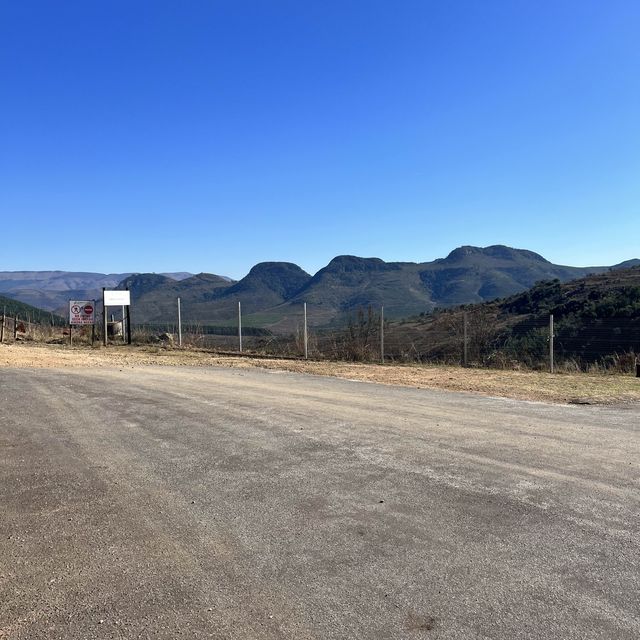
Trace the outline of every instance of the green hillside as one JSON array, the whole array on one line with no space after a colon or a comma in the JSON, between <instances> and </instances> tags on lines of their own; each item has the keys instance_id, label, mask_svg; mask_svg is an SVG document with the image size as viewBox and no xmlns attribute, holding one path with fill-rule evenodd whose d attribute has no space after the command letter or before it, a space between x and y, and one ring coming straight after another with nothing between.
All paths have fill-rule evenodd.
<instances>
[{"instance_id":1,"label":"green hillside","mask_svg":"<svg viewBox=\"0 0 640 640\"><path fill-rule=\"evenodd\" d=\"M128 278L121 284L121 288L128 286L132 293L132 312L135 322L160 323L176 320L176 297L181 298L183 320L187 323L227 326L236 324L239 302L241 302L246 326L263 322L266 317L272 322L280 320L282 315L276 312L265 315L264 311L276 307L292 296L312 278L295 264L280 262L265 262L254 266L244 278L236 282L211 274L202 274L177 282L151 274L141 274Z\"/></svg>"},{"instance_id":2,"label":"green hillside","mask_svg":"<svg viewBox=\"0 0 640 640\"><path fill-rule=\"evenodd\" d=\"M542 365L548 360L549 344L549 315L554 315L555 353L558 359L571 360L581 365L597 362L611 363L625 354L640 353L640 267L614 270L565 283L556 280L541 282L524 292L488 303L438 310L431 314L389 323L387 337L390 352L397 357L412 357L419 360L461 360L465 313L467 317L468 355L470 361L482 364L506 364L510 361L523 362L533 366Z\"/></svg>"},{"instance_id":3,"label":"green hillside","mask_svg":"<svg viewBox=\"0 0 640 640\"><path fill-rule=\"evenodd\" d=\"M199 314L202 308L212 311L219 306L213 304L227 288L234 284L229 279L213 274L201 273L179 281L157 274L136 274L127 278L118 285L119 289L130 288L132 301L131 313L132 323L173 323L177 321L177 297L181 298L183 313L183 321L188 322L204 322L214 324L228 324L233 315L232 310L221 314Z\"/></svg>"},{"instance_id":4,"label":"green hillside","mask_svg":"<svg viewBox=\"0 0 640 640\"><path fill-rule=\"evenodd\" d=\"M13 299L0 295L0 314L5 314L12 317L18 316L22 320L26 320L30 322L41 324L47 324L64 325L66 321L61 317L52 313Z\"/></svg>"}]
</instances>

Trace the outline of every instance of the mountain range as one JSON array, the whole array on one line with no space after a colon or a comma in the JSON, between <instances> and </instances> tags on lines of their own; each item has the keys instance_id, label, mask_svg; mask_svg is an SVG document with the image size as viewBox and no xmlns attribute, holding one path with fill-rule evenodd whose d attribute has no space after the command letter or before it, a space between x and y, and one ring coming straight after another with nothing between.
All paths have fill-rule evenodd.
<instances>
[{"instance_id":1,"label":"mountain range","mask_svg":"<svg viewBox=\"0 0 640 640\"><path fill-rule=\"evenodd\" d=\"M452 251L447 257L428 262L386 262L378 258L364 258L345 255L336 257L312 276L295 264L284 262L265 262L255 265L245 277L237 281L215 274L74 274L62 272L25 272L24 281L14 272L0 272L0 292L42 308L63 310L69 298L98 298L101 286L131 289L132 295L132 316L136 323L153 323L174 322L176 315L176 298L181 297L184 322L212 325L234 325L237 320L238 301L242 303L243 320L246 325L286 330L296 325L301 317L303 303L307 302L309 323L314 326L324 326L341 322L358 308L384 305L386 318L399 318L430 311L435 308L482 302L512 295L524 291L540 281L557 279L565 282L588 275L640 264L640 260L635 259L611 266L575 267L554 264L532 251L494 245L487 247L462 246ZM80 295L91 287L92 295Z\"/></svg>"},{"instance_id":2,"label":"mountain range","mask_svg":"<svg viewBox=\"0 0 640 640\"><path fill-rule=\"evenodd\" d=\"M130 288L132 295L132 316L136 323L174 322L176 315L176 298L181 297L184 322L214 325L235 325L237 316L238 302L242 302L243 320L247 326L262 326L277 330L291 329L300 319L303 303L307 302L309 322L312 326L325 326L340 322L357 308L384 305L386 318L399 318L430 311L434 308L481 302L509 296L524 291L539 281L556 279L565 282L588 275L640 264L640 259L629 260L614 266L574 267L553 264L535 252L499 245L486 247L463 246L453 250L447 257L428 262L386 262L377 258L338 256L313 276L294 264L286 262L263 262L254 266L245 277L238 281L215 274L101 274L58 272L0 272L0 293L42 308L63 311L69 298L99 298L101 288Z\"/></svg>"},{"instance_id":3,"label":"mountain range","mask_svg":"<svg viewBox=\"0 0 640 640\"><path fill-rule=\"evenodd\" d=\"M102 288L115 288L132 273L113 273L109 274L86 272L49 271L0 271L0 293L43 310L54 311L65 308L69 299L96 299L100 297ZM180 272L163 274L175 280L186 278L193 274Z\"/></svg>"}]
</instances>

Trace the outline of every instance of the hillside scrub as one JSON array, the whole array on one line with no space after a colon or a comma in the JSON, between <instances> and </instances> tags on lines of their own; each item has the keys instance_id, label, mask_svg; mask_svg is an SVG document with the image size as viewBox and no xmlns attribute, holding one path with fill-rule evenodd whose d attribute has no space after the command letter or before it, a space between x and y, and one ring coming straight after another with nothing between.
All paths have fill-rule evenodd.
<instances>
[{"instance_id":1,"label":"hillside scrub","mask_svg":"<svg viewBox=\"0 0 640 640\"><path fill-rule=\"evenodd\" d=\"M543 369L549 366L549 316L554 316L554 355L557 366L565 369L632 371L640 348L640 268L634 268L602 274L563 284L558 280L540 282L526 292L492 302L440 310L403 321L392 322L388 327L389 343L399 346L391 357L448 363L461 362L464 345L464 320L466 315L468 340L467 349L469 362L475 366L512 368L519 367Z\"/></svg>"}]
</instances>

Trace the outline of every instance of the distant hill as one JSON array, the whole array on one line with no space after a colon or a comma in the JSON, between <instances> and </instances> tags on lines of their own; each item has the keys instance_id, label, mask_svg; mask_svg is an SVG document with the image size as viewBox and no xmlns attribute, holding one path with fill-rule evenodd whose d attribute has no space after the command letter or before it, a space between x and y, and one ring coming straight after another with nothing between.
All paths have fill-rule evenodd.
<instances>
[{"instance_id":1,"label":"distant hill","mask_svg":"<svg viewBox=\"0 0 640 640\"><path fill-rule=\"evenodd\" d=\"M181 298L189 315L184 318L188 322L200 322L199 309L209 309L216 312L220 307L214 308L212 303L218 299L223 291L232 286L235 282L225 277L212 274L201 273L179 281L172 280L166 277L154 274L138 274L130 276L119 284L119 288L123 289L129 287L134 305L133 314L133 322L175 322L177 315L177 297ZM217 312L214 320L207 320L217 322L220 318Z\"/></svg>"},{"instance_id":2,"label":"distant hill","mask_svg":"<svg viewBox=\"0 0 640 640\"><path fill-rule=\"evenodd\" d=\"M431 308L433 304L430 292L423 284L420 277L420 265L415 263L389 263L377 258L363 258L352 256L338 256L316 274L289 300L276 310L284 316L295 313L295 307L299 308L303 302L307 302L312 324L326 324L341 319L355 309L371 305L378 307L384 304L386 312L389 316L401 316Z\"/></svg>"},{"instance_id":3,"label":"distant hill","mask_svg":"<svg viewBox=\"0 0 640 640\"><path fill-rule=\"evenodd\" d=\"M446 258L424 263L394 262L388 263L376 258L359 258L352 256L338 256L322 269L290 300L278 310L286 316L288 307L300 304L305 301L309 304L311 313L323 323L342 320L356 308L371 305L378 307L384 304L386 317L395 318L431 310L436 307L478 302L505 296L524 290L540 280L557 278L564 281L592 273L606 271L607 267L580 268L555 265L533 252L496 245L485 248L466 246L454 250Z\"/></svg>"},{"instance_id":4,"label":"distant hill","mask_svg":"<svg viewBox=\"0 0 640 640\"><path fill-rule=\"evenodd\" d=\"M430 291L433 300L437 306L461 304L485 301L519 292L531 286L538 281L557 278L563 282L589 274L605 271L607 267L596 267L580 268L553 264L535 252L497 245L484 248L465 246L454 250L447 257L425 265L420 274L423 282Z\"/></svg>"},{"instance_id":5,"label":"distant hill","mask_svg":"<svg viewBox=\"0 0 640 640\"><path fill-rule=\"evenodd\" d=\"M98 298L103 287L114 288L131 273L116 273L108 274L88 272L50 271L0 271L0 293L4 293L12 298L43 309L52 311L65 307L69 299L94 299ZM184 272L162 274L177 281L192 275Z\"/></svg>"},{"instance_id":6,"label":"distant hill","mask_svg":"<svg viewBox=\"0 0 640 640\"><path fill-rule=\"evenodd\" d=\"M14 317L18 316L22 320L27 320L34 323L41 324L48 324L63 325L66 321L61 317L48 311L43 310L5 296L0 295L0 316L5 313L8 316Z\"/></svg>"},{"instance_id":7,"label":"distant hill","mask_svg":"<svg viewBox=\"0 0 640 640\"><path fill-rule=\"evenodd\" d=\"M180 297L185 309L185 322L212 324L232 324L236 322L238 302L242 302L244 313L251 314L280 305L296 293L312 277L296 265L284 262L265 262L254 266L246 277L237 282L230 282L226 279L209 274L201 274L174 284L161 283L156 279L151 286L145 284L148 275L132 276L121 283L120 288L130 287L135 305L135 318L141 322L159 322L174 321L176 314L176 298Z\"/></svg>"},{"instance_id":8,"label":"distant hill","mask_svg":"<svg viewBox=\"0 0 640 640\"><path fill-rule=\"evenodd\" d=\"M613 270L630 268L636 266L640 266L640 259L631 259L629 260L628 260L613 266L610 268Z\"/></svg>"}]
</instances>

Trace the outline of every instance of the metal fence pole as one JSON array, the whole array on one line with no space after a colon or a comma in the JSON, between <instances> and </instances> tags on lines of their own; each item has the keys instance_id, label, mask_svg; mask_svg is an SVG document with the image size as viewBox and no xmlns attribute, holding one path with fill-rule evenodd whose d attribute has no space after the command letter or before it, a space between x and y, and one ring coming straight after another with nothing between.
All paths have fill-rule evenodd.
<instances>
[{"instance_id":1,"label":"metal fence pole","mask_svg":"<svg viewBox=\"0 0 640 640\"><path fill-rule=\"evenodd\" d=\"M380 321L380 354L381 364L384 364L385 360L384 345L384 306L381 306Z\"/></svg>"},{"instance_id":2,"label":"metal fence pole","mask_svg":"<svg viewBox=\"0 0 640 640\"><path fill-rule=\"evenodd\" d=\"M305 301L304 306L304 358L308 360L308 337L307 314L307 304Z\"/></svg>"},{"instance_id":3,"label":"metal fence pole","mask_svg":"<svg viewBox=\"0 0 640 640\"><path fill-rule=\"evenodd\" d=\"M177 303L178 325L178 344L181 348L182 344L182 335L181 312L181 300L179 296L177 299Z\"/></svg>"},{"instance_id":4,"label":"metal fence pole","mask_svg":"<svg viewBox=\"0 0 640 640\"><path fill-rule=\"evenodd\" d=\"M17 339L17 335L18 321L19 316L16 314L14 317L14 341L18 340Z\"/></svg>"},{"instance_id":5,"label":"metal fence pole","mask_svg":"<svg viewBox=\"0 0 640 640\"><path fill-rule=\"evenodd\" d=\"M466 367L468 366L468 312L464 312L463 317L463 366Z\"/></svg>"},{"instance_id":6,"label":"metal fence pole","mask_svg":"<svg viewBox=\"0 0 640 640\"><path fill-rule=\"evenodd\" d=\"M126 316L127 338L127 344L130 345L132 344L131 320L130 312L131 304L126 306ZM129 287L127 287L126 290L129 291ZM124 317L123 320L124 322Z\"/></svg>"},{"instance_id":7,"label":"metal fence pole","mask_svg":"<svg viewBox=\"0 0 640 640\"><path fill-rule=\"evenodd\" d=\"M553 314L550 314L549 319L549 353L550 373L554 374L554 318Z\"/></svg>"},{"instance_id":8,"label":"metal fence pole","mask_svg":"<svg viewBox=\"0 0 640 640\"><path fill-rule=\"evenodd\" d=\"M103 292L103 346L106 347L108 339L107 337L108 331L108 307L104 304L105 294L105 287L102 288Z\"/></svg>"},{"instance_id":9,"label":"metal fence pole","mask_svg":"<svg viewBox=\"0 0 640 640\"><path fill-rule=\"evenodd\" d=\"M4 306L3 311L2 322L0 330L0 343L4 342L5 323L6 313L6 306Z\"/></svg>"},{"instance_id":10,"label":"metal fence pole","mask_svg":"<svg viewBox=\"0 0 640 640\"><path fill-rule=\"evenodd\" d=\"M242 336L242 320L241 303L239 300L238 305L238 329L239 349L239 353L243 353Z\"/></svg>"}]
</instances>

